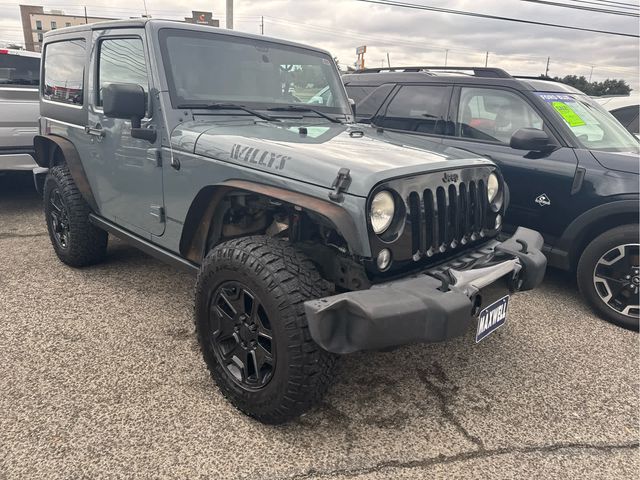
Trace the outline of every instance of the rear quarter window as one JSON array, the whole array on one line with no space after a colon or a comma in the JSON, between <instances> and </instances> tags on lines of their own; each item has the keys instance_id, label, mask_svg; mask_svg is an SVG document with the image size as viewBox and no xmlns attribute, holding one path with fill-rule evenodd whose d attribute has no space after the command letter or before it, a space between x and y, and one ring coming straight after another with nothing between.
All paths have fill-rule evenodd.
<instances>
[{"instance_id":1,"label":"rear quarter window","mask_svg":"<svg viewBox=\"0 0 640 480\"><path fill-rule=\"evenodd\" d=\"M27 86L35 86L39 85L40 58L35 57L30 57L8 53L3 53L0 50L0 85Z\"/></svg>"},{"instance_id":2,"label":"rear quarter window","mask_svg":"<svg viewBox=\"0 0 640 480\"><path fill-rule=\"evenodd\" d=\"M617 109L610 112L622 125L627 126L638 116L640 106L636 105L634 106L630 106Z\"/></svg>"},{"instance_id":3,"label":"rear quarter window","mask_svg":"<svg viewBox=\"0 0 640 480\"><path fill-rule=\"evenodd\" d=\"M358 103L372 92L377 87L373 86L351 85L346 85L345 87L349 98L353 100Z\"/></svg>"},{"instance_id":4,"label":"rear quarter window","mask_svg":"<svg viewBox=\"0 0 640 480\"><path fill-rule=\"evenodd\" d=\"M84 98L84 87L85 47L85 39L75 39L46 44L44 55L44 81L42 87L42 97L47 100L72 105L82 105Z\"/></svg>"}]
</instances>

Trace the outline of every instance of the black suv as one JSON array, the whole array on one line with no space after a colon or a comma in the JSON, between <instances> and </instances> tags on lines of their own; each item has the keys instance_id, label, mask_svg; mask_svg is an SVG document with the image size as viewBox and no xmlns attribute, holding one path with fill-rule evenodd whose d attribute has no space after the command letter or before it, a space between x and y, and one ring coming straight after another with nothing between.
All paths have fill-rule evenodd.
<instances>
[{"instance_id":1,"label":"black suv","mask_svg":"<svg viewBox=\"0 0 640 480\"><path fill-rule=\"evenodd\" d=\"M501 69L456 67L407 67L391 69L370 69L342 76L349 95L356 102L358 122L370 123L383 131L400 131L427 137L447 145L466 149L491 159L499 165L510 188L511 203L505 221L505 232L516 225L537 229L544 235L546 253L551 266L576 272L580 291L599 313L612 322L638 330L638 292L639 278L638 203L639 143L611 115L580 91L560 83L532 78L513 77Z\"/></svg>"}]
</instances>

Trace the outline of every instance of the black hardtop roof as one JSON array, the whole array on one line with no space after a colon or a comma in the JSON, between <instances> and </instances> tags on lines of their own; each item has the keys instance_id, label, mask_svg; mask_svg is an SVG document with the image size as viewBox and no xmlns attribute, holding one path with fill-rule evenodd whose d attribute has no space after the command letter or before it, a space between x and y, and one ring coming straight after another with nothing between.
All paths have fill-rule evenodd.
<instances>
[{"instance_id":1,"label":"black hardtop roof","mask_svg":"<svg viewBox=\"0 0 640 480\"><path fill-rule=\"evenodd\" d=\"M442 67L401 67L370 69L363 70L358 72L348 73L342 76L343 83L350 85L358 85L377 86L396 83L411 84L431 83L446 84L464 83L469 84L506 86L522 90L532 91L581 94L582 92L568 85L556 81L532 77L524 77L512 76L503 70L483 67ZM473 76L464 72L474 72Z\"/></svg>"},{"instance_id":2,"label":"black hardtop roof","mask_svg":"<svg viewBox=\"0 0 640 480\"><path fill-rule=\"evenodd\" d=\"M46 32L44 36L45 44L47 40L53 40L53 37L66 36L70 34L95 30L99 30L125 28L143 28L149 24L155 29L166 28L170 28L197 31L203 31L232 36L252 39L276 43L315 51L330 55L329 51L307 45L267 36L251 34L207 25L193 24L175 20L171 20L144 18L135 18L133 19L117 20L100 22L76 26L62 28Z\"/></svg>"}]
</instances>

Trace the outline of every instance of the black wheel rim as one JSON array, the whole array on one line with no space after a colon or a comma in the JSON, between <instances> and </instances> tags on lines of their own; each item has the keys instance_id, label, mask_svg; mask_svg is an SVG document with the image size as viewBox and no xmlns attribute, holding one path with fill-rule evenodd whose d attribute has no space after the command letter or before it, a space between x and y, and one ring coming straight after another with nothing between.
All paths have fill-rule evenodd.
<instances>
[{"instance_id":1,"label":"black wheel rim","mask_svg":"<svg viewBox=\"0 0 640 480\"><path fill-rule=\"evenodd\" d=\"M220 285L211 297L209 308L209 340L218 360L232 380L245 389L256 390L263 388L271 379L275 370L276 355L271 323L263 304L257 295L246 286L236 281L227 281Z\"/></svg>"},{"instance_id":2,"label":"black wheel rim","mask_svg":"<svg viewBox=\"0 0 640 480\"><path fill-rule=\"evenodd\" d=\"M618 313L635 319L640 316L639 298L640 280L639 256L640 244L625 244L613 248L605 253L597 262L594 269L593 280L595 289L602 302Z\"/></svg>"},{"instance_id":3,"label":"black wheel rim","mask_svg":"<svg viewBox=\"0 0 640 480\"><path fill-rule=\"evenodd\" d=\"M69 217L66 205L58 187L51 190L49 197L49 209L51 229L56 242L60 248L67 249L69 245Z\"/></svg>"}]
</instances>

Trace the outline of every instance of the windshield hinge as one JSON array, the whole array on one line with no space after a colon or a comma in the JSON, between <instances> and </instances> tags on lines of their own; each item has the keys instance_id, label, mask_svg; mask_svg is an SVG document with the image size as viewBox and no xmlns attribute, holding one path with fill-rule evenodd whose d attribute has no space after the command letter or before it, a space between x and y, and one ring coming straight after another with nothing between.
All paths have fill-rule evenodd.
<instances>
[{"instance_id":1,"label":"windshield hinge","mask_svg":"<svg viewBox=\"0 0 640 480\"><path fill-rule=\"evenodd\" d=\"M343 193L347 190L351 183L350 170L347 168L341 168L338 173L336 178L335 178L331 187L334 190L329 194L329 198L333 201L340 203L342 202L344 197Z\"/></svg>"}]
</instances>

